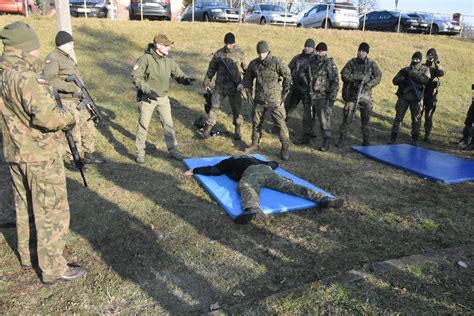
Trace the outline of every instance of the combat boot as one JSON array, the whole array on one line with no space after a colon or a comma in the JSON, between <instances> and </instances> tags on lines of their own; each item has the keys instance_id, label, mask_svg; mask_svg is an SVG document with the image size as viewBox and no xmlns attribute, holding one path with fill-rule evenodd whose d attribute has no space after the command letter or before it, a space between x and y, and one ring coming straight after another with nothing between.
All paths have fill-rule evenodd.
<instances>
[{"instance_id":1,"label":"combat boot","mask_svg":"<svg viewBox=\"0 0 474 316\"><path fill-rule=\"evenodd\" d=\"M234 219L234 223L239 224L246 224L248 223L255 218L256 214L260 211L258 209L250 208L246 208L242 213L235 218Z\"/></svg>"},{"instance_id":2,"label":"combat boot","mask_svg":"<svg viewBox=\"0 0 474 316\"><path fill-rule=\"evenodd\" d=\"M339 137L338 142L339 143L335 144L336 147L341 148L344 146L345 136L341 134Z\"/></svg>"},{"instance_id":3,"label":"combat boot","mask_svg":"<svg viewBox=\"0 0 474 316\"><path fill-rule=\"evenodd\" d=\"M412 138L410 142L413 146L417 146L418 144L419 135L418 134L414 134L413 136L412 134Z\"/></svg>"},{"instance_id":4,"label":"combat boot","mask_svg":"<svg viewBox=\"0 0 474 316\"><path fill-rule=\"evenodd\" d=\"M432 143L432 140L430 136L430 133L426 132L428 133L425 133L424 141L427 143Z\"/></svg>"},{"instance_id":5,"label":"combat boot","mask_svg":"<svg viewBox=\"0 0 474 316\"><path fill-rule=\"evenodd\" d=\"M465 150L474 150L474 140L470 142L464 149Z\"/></svg>"},{"instance_id":6,"label":"combat boot","mask_svg":"<svg viewBox=\"0 0 474 316\"><path fill-rule=\"evenodd\" d=\"M234 140L236 140L240 141L241 139L241 125L239 124L240 125L235 125Z\"/></svg>"},{"instance_id":7,"label":"combat boot","mask_svg":"<svg viewBox=\"0 0 474 316\"><path fill-rule=\"evenodd\" d=\"M304 134L304 135L292 143L294 143L296 145L305 145L310 143L310 135L306 134Z\"/></svg>"},{"instance_id":8,"label":"combat boot","mask_svg":"<svg viewBox=\"0 0 474 316\"><path fill-rule=\"evenodd\" d=\"M184 159L184 158L178 150L177 147L174 147L169 150L169 152L170 156L175 159L181 161Z\"/></svg>"},{"instance_id":9,"label":"combat boot","mask_svg":"<svg viewBox=\"0 0 474 316\"><path fill-rule=\"evenodd\" d=\"M68 269L65 274L55 280L51 281L43 281L43 284L49 286L60 282L64 282L73 281L85 276L86 272L86 270L80 266L78 265L74 265L76 266L69 266Z\"/></svg>"},{"instance_id":10,"label":"combat boot","mask_svg":"<svg viewBox=\"0 0 474 316\"><path fill-rule=\"evenodd\" d=\"M325 197L319 202L319 206L322 208L339 208L343 206L344 202L344 200L339 198L333 198Z\"/></svg>"},{"instance_id":11,"label":"combat boot","mask_svg":"<svg viewBox=\"0 0 474 316\"><path fill-rule=\"evenodd\" d=\"M363 139L362 146L369 146L370 144L369 139L369 135L363 135Z\"/></svg>"},{"instance_id":12,"label":"combat boot","mask_svg":"<svg viewBox=\"0 0 474 316\"><path fill-rule=\"evenodd\" d=\"M286 161L287 160L288 160L290 156L289 155L289 143L287 142L283 142L282 145L280 153L281 158Z\"/></svg>"},{"instance_id":13,"label":"combat boot","mask_svg":"<svg viewBox=\"0 0 474 316\"><path fill-rule=\"evenodd\" d=\"M251 146L247 147L244 151L247 153L251 153L255 152L259 150L259 144L257 140L252 140L252 142Z\"/></svg>"},{"instance_id":14,"label":"combat boot","mask_svg":"<svg viewBox=\"0 0 474 316\"><path fill-rule=\"evenodd\" d=\"M211 135L211 133L213 125L209 124L207 124L205 128L204 129L204 130L201 135L202 138L205 139L209 138Z\"/></svg>"},{"instance_id":15,"label":"combat boot","mask_svg":"<svg viewBox=\"0 0 474 316\"><path fill-rule=\"evenodd\" d=\"M389 144L396 144L396 140L398 135L398 133L392 132L391 135L390 139L388 143Z\"/></svg>"},{"instance_id":16,"label":"combat boot","mask_svg":"<svg viewBox=\"0 0 474 316\"><path fill-rule=\"evenodd\" d=\"M324 136L323 141L322 145L319 147L319 151L321 151L325 152L329 150L330 144L330 139L329 137L325 137Z\"/></svg>"}]
</instances>

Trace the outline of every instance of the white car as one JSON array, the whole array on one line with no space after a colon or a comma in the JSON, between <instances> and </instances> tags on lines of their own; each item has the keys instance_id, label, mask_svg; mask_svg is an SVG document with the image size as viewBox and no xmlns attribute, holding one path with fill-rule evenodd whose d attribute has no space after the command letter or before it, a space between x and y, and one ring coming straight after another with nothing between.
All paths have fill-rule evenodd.
<instances>
[{"instance_id":1,"label":"white car","mask_svg":"<svg viewBox=\"0 0 474 316\"><path fill-rule=\"evenodd\" d=\"M357 8L351 3L339 3L333 4L319 4L314 6L306 12L303 16L297 23L297 27L312 28L324 27L331 28L339 28L358 29L359 25L359 20Z\"/></svg>"},{"instance_id":2,"label":"white car","mask_svg":"<svg viewBox=\"0 0 474 316\"><path fill-rule=\"evenodd\" d=\"M293 13L285 12L284 8L278 5L268 4L255 4L249 8L244 17L244 22L247 23L270 24L275 25L281 25L296 26L297 20Z\"/></svg>"}]
</instances>

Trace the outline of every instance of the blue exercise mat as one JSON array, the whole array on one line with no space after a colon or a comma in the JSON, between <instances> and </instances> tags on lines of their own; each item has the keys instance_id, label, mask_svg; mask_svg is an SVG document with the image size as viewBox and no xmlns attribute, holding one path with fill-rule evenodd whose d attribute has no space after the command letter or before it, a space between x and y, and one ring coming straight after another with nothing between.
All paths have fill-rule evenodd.
<instances>
[{"instance_id":1,"label":"blue exercise mat","mask_svg":"<svg viewBox=\"0 0 474 316\"><path fill-rule=\"evenodd\" d=\"M229 215L233 219L242 213L242 208L236 182L225 175L215 176L194 175L204 187L217 201L225 210ZM260 193L260 207L265 214L271 214L310 208L318 206L314 202L266 188L263 188ZM216 164L222 160L231 156L219 156L221 157L195 158L184 159L185 165L189 168L194 168ZM326 194L331 197L335 197L334 196L286 171L278 167L275 171L279 174L294 181L296 183L307 187L319 192ZM253 154L252 156L261 160L269 160L258 154Z\"/></svg>"},{"instance_id":2,"label":"blue exercise mat","mask_svg":"<svg viewBox=\"0 0 474 316\"><path fill-rule=\"evenodd\" d=\"M464 182L474 180L474 161L455 157L446 154L407 144L399 144L395 145L367 146L353 146L352 149L375 160L389 164L396 167L410 172L425 178L435 181L440 181L449 184Z\"/></svg>"}]
</instances>

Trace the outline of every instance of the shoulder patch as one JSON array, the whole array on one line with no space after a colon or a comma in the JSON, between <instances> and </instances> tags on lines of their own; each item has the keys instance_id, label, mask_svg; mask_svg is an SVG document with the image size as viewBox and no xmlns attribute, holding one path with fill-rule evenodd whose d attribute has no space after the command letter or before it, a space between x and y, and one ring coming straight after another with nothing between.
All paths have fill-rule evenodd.
<instances>
[{"instance_id":1,"label":"shoulder patch","mask_svg":"<svg viewBox=\"0 0 474 316\"><path fill-rule=\"evenodd\" d=\"M50 64L51 62L50 58L49 60L48 58L46 61L45 59L45 64Z\"/></svg>"},{"instance_id":2,"label":"shoulder patch","mask_svg":"<svg viewBox=\"0 0 474 316\"><path fill-rule=\"evenodd\" d=\"M48 81L43 78L37 78L37 80L38 84L43 85L47 85L48 83Z\"/></svg>"},{"instance_id":3,"label":"shoulder patch","mask_svg":"<svg viewBox=\"0 0 474 316\"><path fill-rule=\"evenodd\" d=\"M133 70L137 70L139 68L138 64L135 64L133 68Z\"/></svg>"}]
</instances>

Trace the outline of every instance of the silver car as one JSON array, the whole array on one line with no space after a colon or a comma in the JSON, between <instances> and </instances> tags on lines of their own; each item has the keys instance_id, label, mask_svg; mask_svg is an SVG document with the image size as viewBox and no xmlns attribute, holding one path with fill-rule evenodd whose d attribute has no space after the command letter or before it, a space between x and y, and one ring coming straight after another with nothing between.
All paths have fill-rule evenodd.
<instances>
[{"instance_id":1,"label":"silver car","mask_svg":"<svg viewBox=\"0 0 474 316\"><path fill-rule=\"evenodd\" d=\"M460 33L461 29L460 23L457 21L455 21L446 16L442 16L432 15L428 13L414 13L417 15L424 18L428 23L431 27L431 21L433 21L432 27L431 34L437 34L456 35ZM428 32L429 34L429 29Z\"/></svg>"},{"instance_id":2,"label":"silver car","mask_svg":"<svg viewBox=\"0 0 474 316\"><path fill-rule=\"evenodd\" d=\"M339 3L333 4L318 4L309 9L301 18L297 23L297 27L312 28L324 27L331 28L340 28L357 29L359 26L359 20L357 8L352 4L348 2L346 3Z\"/></svg>"},{"instance_id":3,"label":"silver car","mask_svg":"<svg viewBox=\"0 0 474 316\"><path fill-rule=\"evenodd\" d=\"M268 4L255 4L249 8L244 17L244 22L249 23L280 25L296 26L297 20L293 13L285 12L284 8L278 5Z\"/></svg>"}]
</instances>

